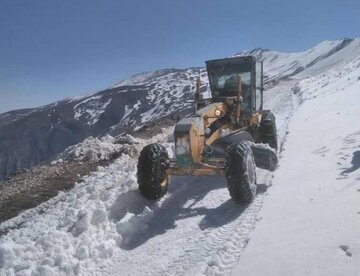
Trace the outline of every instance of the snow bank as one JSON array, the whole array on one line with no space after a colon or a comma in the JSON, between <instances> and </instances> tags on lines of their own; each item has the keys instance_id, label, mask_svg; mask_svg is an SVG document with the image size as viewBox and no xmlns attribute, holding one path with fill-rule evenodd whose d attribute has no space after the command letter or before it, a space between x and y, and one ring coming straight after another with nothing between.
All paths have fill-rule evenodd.
<instances>
[{"instance_id":1,"label":"snow bank","mask_svg":"<svg viewBox=\"0 0 360 276\"><path fill-rule=\"evenodd\" d=\"M96 270L103 261L113 255L114 251L119 250L127 231L132 231L140 227L146 227L146 220L138 219L134 213L144 213L144 216L149 216L153 212L151 208L146 206L151 203L144 200L137 192L136 173L136 159L128 154L124 154L108 167L98 167L97 171L85 177L69 192L60 194L54 198L34 209L26 211L19 216L1 224L0 231L10 231L5 235L0 237L0 275L61 275L96 274ZM99 151L106 155L118 146L114 142L123 143L129 141L129 138L120 138L116 141L111 137L107 137L101 140L91 138L79 145L69 148L64 155L64 159L74 156L81 159L89 155L85 149L91 148L94 153ZM157 141L166 142L173 129L169 129L149 141L139 140L131 145L133 152L139 152L145 144ZM124 197L132 200L137 210L132 210L128 201L120 200Z\"/></svg>"},{"instance_id":2,"label":"snow bank","mask_svg":"<svg viewBox=\"0 0 360 276\"><path fill-rule=\"evenodd\" d=\"M72 161L86 161L95 162L112 159L122 153L124 153L132 155L133 145L141 143L141 140L133 137L129 134L115 138L109 135L107 135L101 138L97 138L89 137L82 142L78 144L69 147L52 161L53 166L55 164Z\"/></svg>"}]
</instances>

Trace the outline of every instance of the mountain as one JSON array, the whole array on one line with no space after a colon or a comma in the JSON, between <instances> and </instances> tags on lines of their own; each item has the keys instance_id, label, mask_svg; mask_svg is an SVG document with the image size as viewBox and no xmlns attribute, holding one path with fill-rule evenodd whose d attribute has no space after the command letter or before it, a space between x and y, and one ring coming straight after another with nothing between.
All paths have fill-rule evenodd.
<instances>
[{"instance_id":1,"label":"mountain","mask_svg":"<svg viewBox=\"0 0 360 276\"><path fill-rule=\"evenodd\" d=\"M235 56L244 55L252 55L263 61L266 73L265 80L267 82L297 75L300 77L305 77L324 72L333 66L342 62L348 62L358 56L360 52L360 39L353 39L346 38L332 41L324 41L307 51L295 53L286 53L278 52L267 49L258 48L251 51L245 51L235 54Z\"/></svg>"},{"instance_id":2,"label":"mountain","mask_svg":"<svg viewBox=\"0 0 360 276\"><path fill-rule=\"evenodd\" d=\"M138 77L131 78L120 85L90 95L68 99L34 109L18 110L0 114L0 179L4 178L14 171L29 168L44 161L48 160L69 146L80 142L89 136L99 137L109 133L113 135L125 132L155 120L184 112L191 112L196 78L199 74L203 80L202 91L206 91L205 72L203 68L190 68L185 70L175 69L163 70L151 75L143 74L140 82Z\"/></svg>"},{"instance_id":3,"label":"mountain","mask_svg":"<svg viewBox=\"0 0 360 276\"><path fill-rule=\"evenodd\" d=\"M190 68L186 69L166 69L138 74L107 89L93 94L64 100L48 105L37 108L12 111L0 114L0 179L6 178L10 173L23 169L31 168L35 165L49 160L69 146L80 142L89 136L100 137L107 134L113 135L136 130L142 126L163 118L184 114L191 112L196 78L200 75L202 83L201 90L204 94L207 90L207 76L204 68ZM265 82L269 84L291 77L300 78L323 72L335 65L351 60L360 53L360 39L345 39L326 41L304 52L296 53L284 53L263 49L257 49L246 52L241 52L235 55L253 55L264 62Z\"/></svg>"},{"instance_id":4,"label":"mountain","mask_svg":"<svg viewBox=\"0 0 360 276\"><path fill-rule=\"evenodd\" d=\"M276 59L266 61L265 66L267 76L278 76L269 79L264 99L265 108L275 113L279 145L279 166L274 173L257 168L257 194L250 204L237 204L230 198L225 177L219 176L200 177L196 176L184 176L172 177L167 194L158 201L148 201L139 194L136 175L139 152L146 144L158 142L165 146L170 156L174 155L173 126L163 128L154 135L138 138L127 135L115 137L90 138L67 149L53 163L66 165L71 160L84 161L90 157L103 159L119 152L109 165L96 165L96 170L76 179L75 185L38 206L0 224L0 275L340 275L355 276L359 275L360 251L359 229L360 153L360 127L358 123L360 94L360 55L357 39L329 55L331 48L343 44L339 41L320 43L322 50L312 57L313 50L295 54L283 54L284 66ZM130 81L135 85L149 85L155 81L146 79L152 75L147 73ZM66 100L67 104L86 104L98 95L91 95L80 99ZM87 123L95 119L94 111L77 116ZM157 93L152 103L159 103L167 94ZM269 55L269 50L256 50L264 58ZM137 125L145 118L143 109L139 114ZM141 109L142 101L138 108L129 107L135 113ZM21 202L23 194L20 194L17 202ZM289 68L289 64L300 66ZM268 69L276 70L284 73L277 73Z\"/></svg>"}]
</instances>

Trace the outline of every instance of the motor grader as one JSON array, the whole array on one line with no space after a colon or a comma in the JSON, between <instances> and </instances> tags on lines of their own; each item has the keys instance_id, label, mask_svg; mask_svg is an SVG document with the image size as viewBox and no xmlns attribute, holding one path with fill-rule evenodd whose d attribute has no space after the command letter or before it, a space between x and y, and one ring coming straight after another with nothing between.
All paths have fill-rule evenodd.
<instances>
[{"instance_id":1,"label":"motor grader","mask_svg":"<svg viewBox=\"0 0 360 276\"><path fill-rule=\"evenodd\" d=\"M263 110L263 64L251 56L243 56L207 61L206 65L211 93L211 98L206 101L200 97L200 79L197 80L195 95L195 111L193 115L182 119L176 124L174 132L175 150L175 158L169 158L168 153L165 147L156 143L145 146L139 155L137 176L139 188L142 195L149 200L157 200L166 194L171 175L193 175L197 176L210 175L222 175L226 177L228 190L232 199L238 202L251 202L256 194L256 167L272 171L276 168L278 160L276 155L277 143L275 116L268 110Z\"/></svg>"}]
</instances>

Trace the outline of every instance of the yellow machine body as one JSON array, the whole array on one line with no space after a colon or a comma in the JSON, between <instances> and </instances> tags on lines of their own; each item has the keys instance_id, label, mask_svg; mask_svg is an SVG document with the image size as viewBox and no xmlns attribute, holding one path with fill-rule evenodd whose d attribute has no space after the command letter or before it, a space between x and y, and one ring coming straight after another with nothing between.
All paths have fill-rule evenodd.
<instances>
[{"instance_id":1,"label":"yellow machine body","mask_svg":"<svg viewBox=\"0 0 360 276\"><path fill-rule=\"evenodd\" d=\"M212 175L216 174L220 175L224 175L224 157L218 157L208 158L204 156L204 152L205 147L210 146L216 141L229 134L246 129L251 125L258 125L261 115L257 113L244 121L242 121L242 125L230 121L226 122L222 121L223 116L229 112L229 105L225 102L213 103L197 111L194 116L182 119L176 124L174 134L176 159L170 159L171 166L168 170L168 174L181 175ZM231 104L234 99L229 99ZM209 127L216 126L213 130Z\"/></svg>"},{"instance_id":2,"label":"yellow machine body","mask_svg":"<svg viewBox=\"0 0 360 276\"><path fill-rule=\"evenodd\" d=\"M262 63L257 61L254 57L237 57L225 59L206 61L212 97L211 103L203 104L202 109L200 102L200 79L196 82L195 103L195 113L190 117L184 118L177 123L174 130L175 150L176 157L170 160L170 165L167 169L167 174L184 175L224 175L225 160L227 147L232 144L238 144L243 141L250 141L257 165L265 169L272 168L276 155L255 144L260 142L258 129L260 124L262 113L263 84Z\"/></svg>"}]
</instances>

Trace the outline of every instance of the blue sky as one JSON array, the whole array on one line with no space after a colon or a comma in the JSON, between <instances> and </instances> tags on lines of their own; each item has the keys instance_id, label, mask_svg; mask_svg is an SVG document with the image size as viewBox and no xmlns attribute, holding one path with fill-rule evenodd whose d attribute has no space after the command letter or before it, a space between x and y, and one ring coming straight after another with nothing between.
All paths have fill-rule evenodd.
<instances>
[{"instance_id":1,"label":"blue sky","mask_svg":"<svg viewBox=\"0 0 360 276\"><path fill-rule=\"evenodd\" d=\"M1 0L0 8L0 112L20 108L38 106L68 97L103 89L136 73L164 68L180 68L203 65L205 60L227 56L244 49L260 47L289 52L305 50L323 40L347 37L360 37L360 0L326 1L305 0L299 1L221 0L100 0Z\"/></svg>"}]
</instances>

